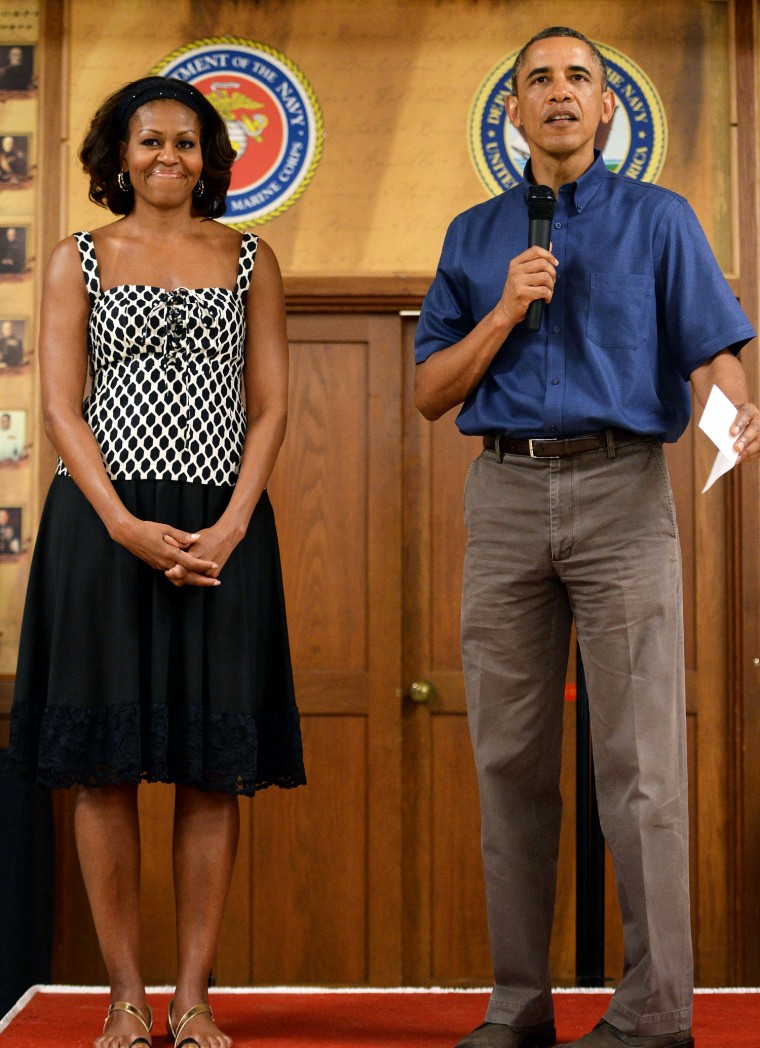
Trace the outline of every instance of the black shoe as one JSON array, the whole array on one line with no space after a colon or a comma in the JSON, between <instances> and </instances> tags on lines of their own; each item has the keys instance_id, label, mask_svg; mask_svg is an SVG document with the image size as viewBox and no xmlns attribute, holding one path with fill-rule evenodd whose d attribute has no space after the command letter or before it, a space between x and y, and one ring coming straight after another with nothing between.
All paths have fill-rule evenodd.
<instances>
[{"instance_id":1,"label":"black shoe","mask_svg":"<svg viewBox=\"0 0 760 1048\"><path fill-rule=\"evenodd\" d=\"M552 1048L556 1043L556 1033L554 1024L552 1020L537 1025L517 1028L503 1024L484 1022L464 1038L458 1042L455 1048Z\"/></svg>"},{"instance_id":2,"label":"black shoe","mask_svg":"<svg viewBox=\"0 0 760 1048\"><path fill-rule=\"evenodd\" d=\"M621 1048L625 1046L629 1048L694 1048L694 1041L691 1035L691 1028L667 1034L647 1035L629 1034L619 1030L605 1020L601 1020L593 1030L578 1040L563 1046L563 1048Z\"/></svg>"}]
</instances>

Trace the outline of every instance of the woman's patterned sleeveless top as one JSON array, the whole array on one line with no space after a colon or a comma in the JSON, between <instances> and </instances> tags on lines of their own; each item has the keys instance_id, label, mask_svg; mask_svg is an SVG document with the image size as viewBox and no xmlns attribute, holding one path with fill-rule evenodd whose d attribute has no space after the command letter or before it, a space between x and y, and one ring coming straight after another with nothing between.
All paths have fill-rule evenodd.
<instances>
[{"instance_id":1,"label":"woman's patterned sleeveless top","mask_svg":"<svg viewBox=\"0 0 760 1048\"><path fill-rule=\"evenodd\" d=\"M97 441L110 479L167 479L222 485L235 483L247 425L241 388L246 336L245 302L252 276L258 237L244 233L235 288L168 289L139 285L120 285L102 292L92 237L87 231L75 234L91 305L88 340L89 362L92 386L83 406L83 414ZM67 475L66 467L59 458L57 473Z\"/></svg>"}]
</instances>

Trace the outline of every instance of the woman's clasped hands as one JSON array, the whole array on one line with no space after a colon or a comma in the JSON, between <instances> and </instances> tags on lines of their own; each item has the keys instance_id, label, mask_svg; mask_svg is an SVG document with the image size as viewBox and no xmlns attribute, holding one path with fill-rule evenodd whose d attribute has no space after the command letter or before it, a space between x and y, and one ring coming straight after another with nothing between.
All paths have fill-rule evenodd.
<instances>
[{"instance_id":1,"label":"woman's clasped hands","mask_svg":"<svg viewBox=\"0 0 760 1048\"><path fill-rule=\"evenodd\" d=\"M234 539L230 533L218 524L201 531L187 536L189 540L186 545L181 545L176 536L176 532L172 528L164 537L164 542L176 551L177 562L163 573L176 586L192 585L201 586L217 586L221 584L218 577L239 539Z\"/></svg>"},{"instance_id":2,"label":"woman's clasped hands","mask_svg":"<svg viewBox=\"0 0 760 1048\"><path fill-rule=\"evenodd\" d=\"M159 522L141 520L134 518L120 528L120 534L114 537L127 549L152 567L163 572L167 579L175 586L191 585L205 587L217 586L221 584L217 577L237 542L224 530L217 525L192 534Z\"/></svg>"}]
</instances>

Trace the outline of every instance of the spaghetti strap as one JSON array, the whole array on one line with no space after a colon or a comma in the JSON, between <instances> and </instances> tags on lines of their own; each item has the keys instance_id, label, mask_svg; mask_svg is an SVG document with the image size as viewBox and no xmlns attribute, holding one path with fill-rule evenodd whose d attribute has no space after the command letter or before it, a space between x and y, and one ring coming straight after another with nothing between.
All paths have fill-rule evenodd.
<instances>
[{"instance_id":1,"label":"spaghetti strap","mask_svg":"<svg viewBox=\"0 0 760 1048\"><path fill-rule=\"evenodd\" d=\"M98 266L93 240L89 231L73 233L79 251L85 285L89 295L91 306L100 292L100 282Z\"/></svg>"},{"instance_id":2,"label":"spaghetti strap","mask_svg":"<svg viewBox=\"0 0 760 1048\"><path fill-rule=\"evenodd\" d=\"M245 297L250 286L258 243L258 236L245 232L243 236L240 252L236 289L238 294Z\"/></svg>"}]
</instances>

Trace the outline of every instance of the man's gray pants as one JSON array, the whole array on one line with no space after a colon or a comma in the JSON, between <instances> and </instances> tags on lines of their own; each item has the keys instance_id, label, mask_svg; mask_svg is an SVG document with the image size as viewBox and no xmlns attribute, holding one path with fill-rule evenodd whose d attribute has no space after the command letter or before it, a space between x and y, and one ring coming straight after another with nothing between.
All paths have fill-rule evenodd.
<instances>
[{"instance_id":1,"label":"man's gray pants","mask_svg":"<svg viewBox=\"0 0 760 1048\"><path fill-rule=\"evenodd\" d=\"M613 857L624 928L624 972L605 1017L623 1032L656 1035L690 1027L693 978L689 919L688 830L681 566L673 499L661 445L650 440L617 447L613 458L604 450L561 459L534 459L485 451L471 466L465 489L465 521L468 532L463 584L462 645L469 720L479 783L488 918L495 984L486 1019L519 1027L542 1022L553 1016L548 959L554 904L561 809L559 786L564 689L571 624L574 619L588 686L598 800L602 827Z\"/></svg>"}]
</instances>

